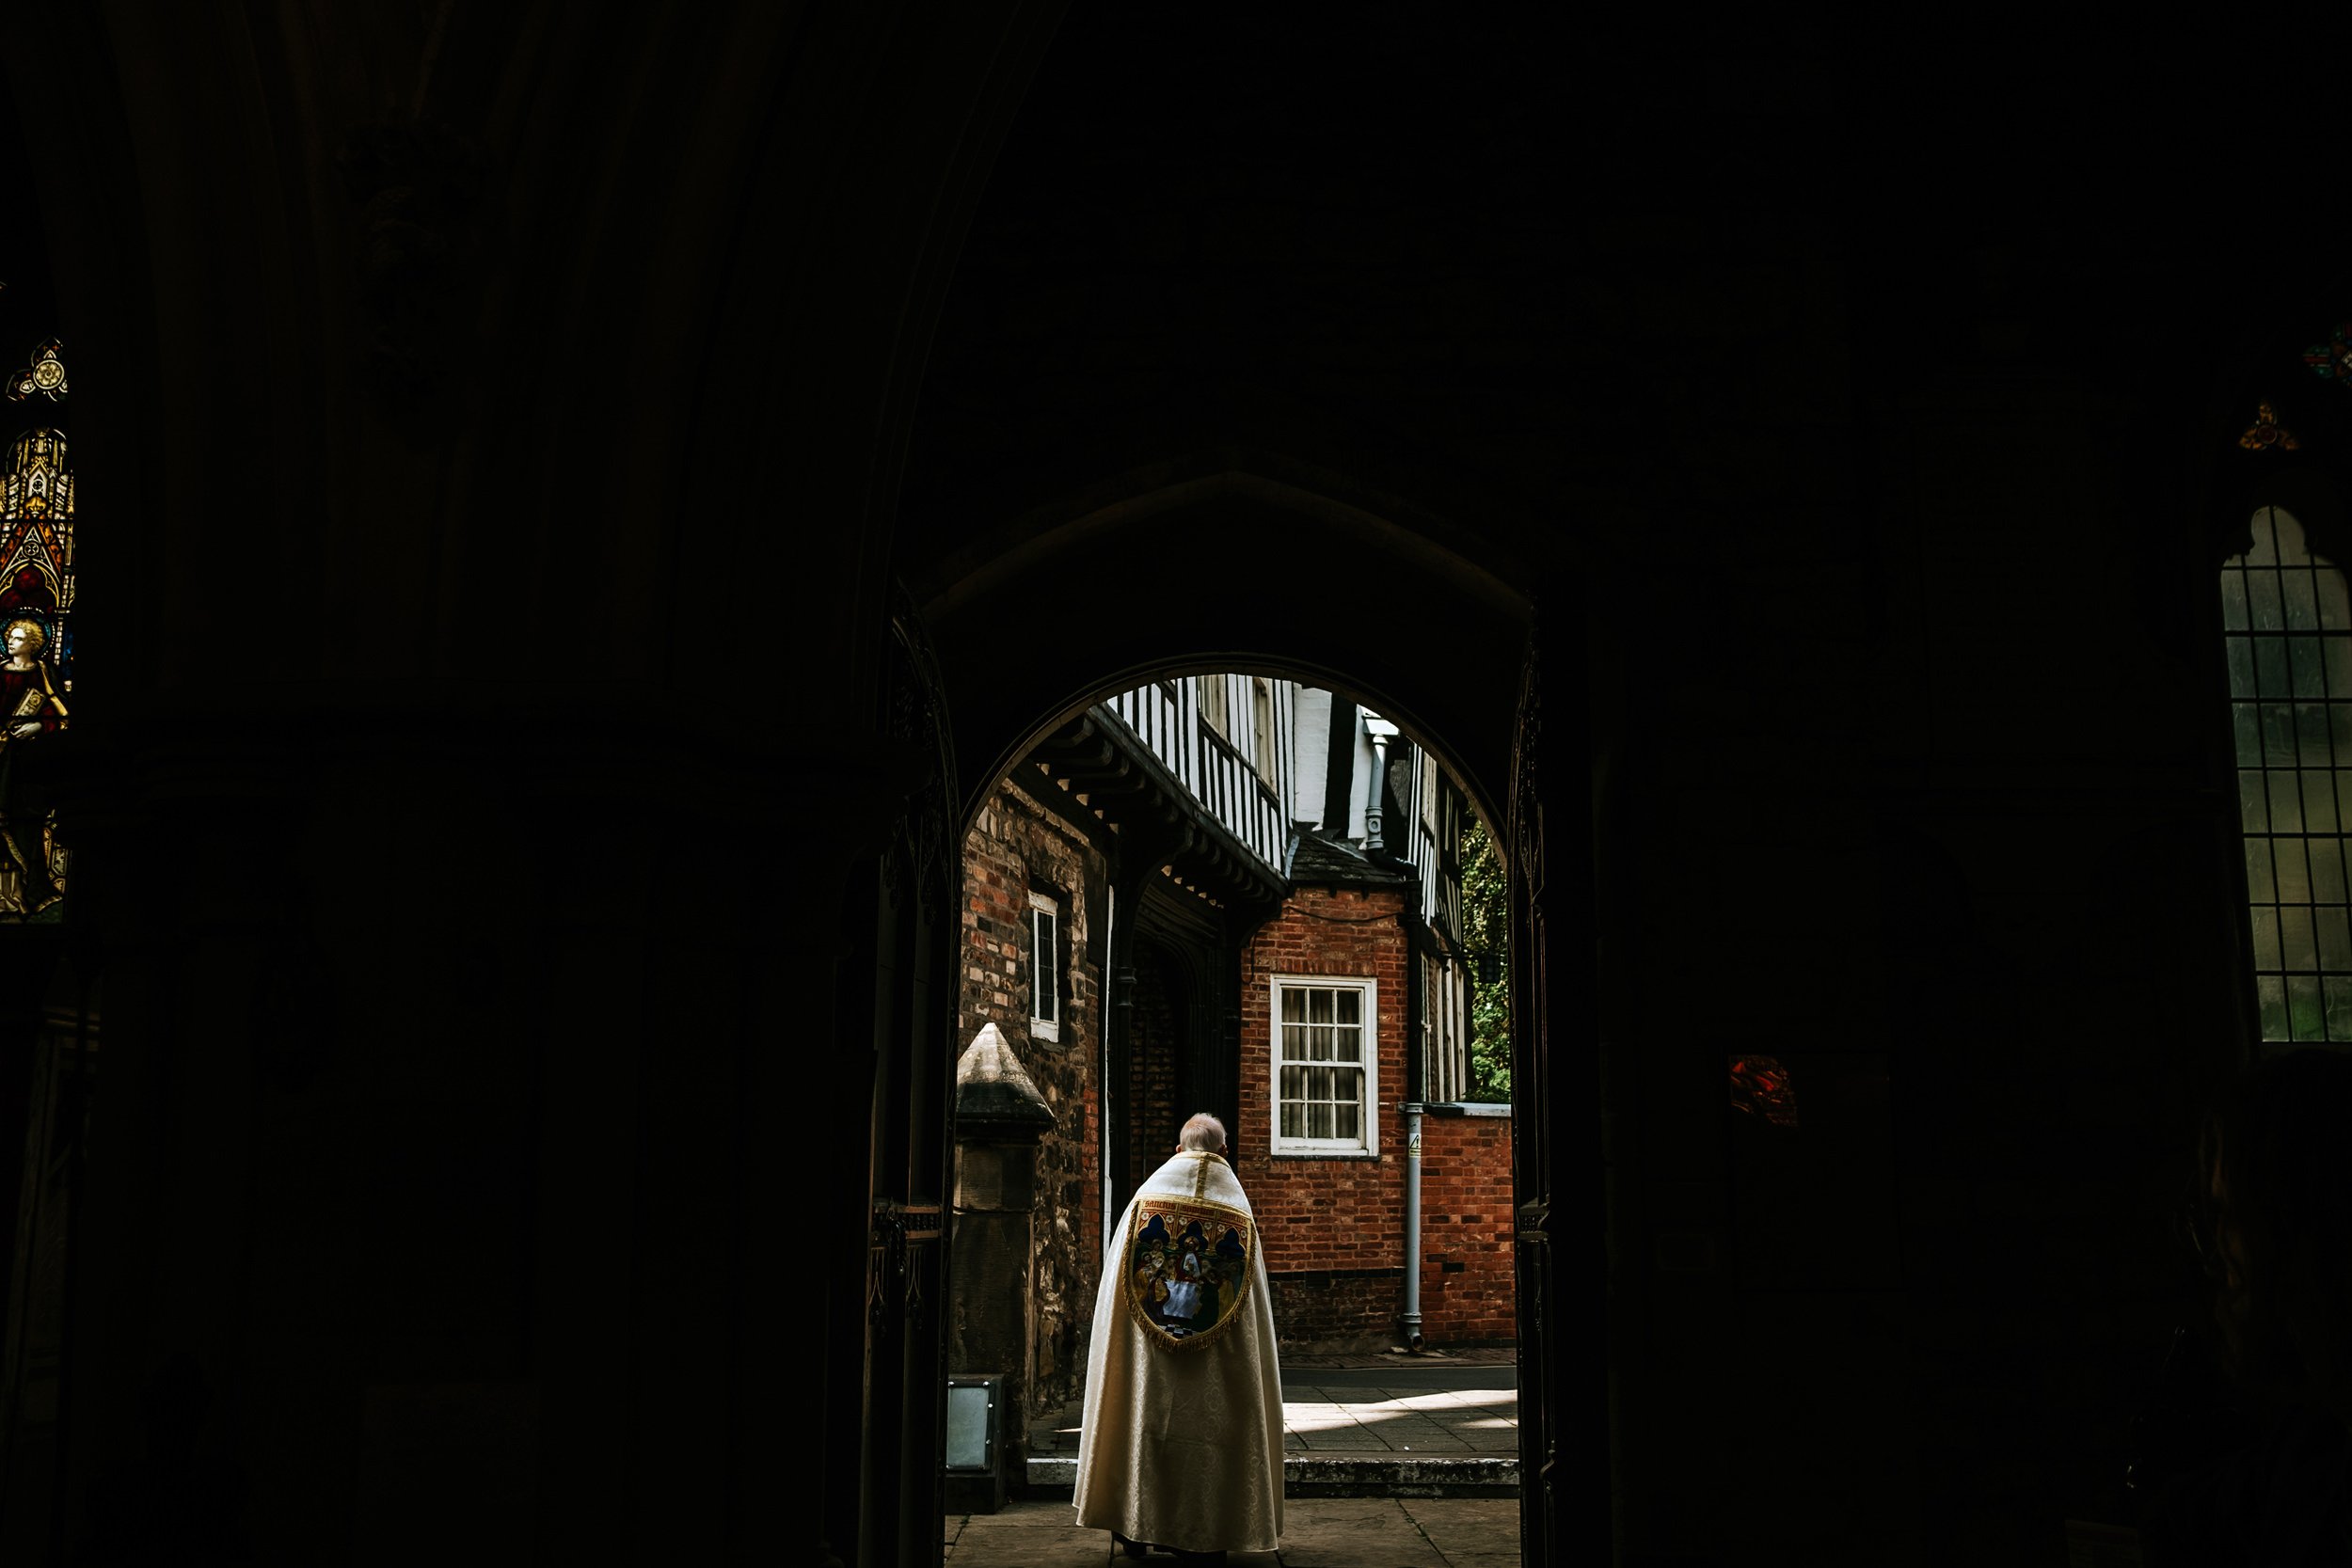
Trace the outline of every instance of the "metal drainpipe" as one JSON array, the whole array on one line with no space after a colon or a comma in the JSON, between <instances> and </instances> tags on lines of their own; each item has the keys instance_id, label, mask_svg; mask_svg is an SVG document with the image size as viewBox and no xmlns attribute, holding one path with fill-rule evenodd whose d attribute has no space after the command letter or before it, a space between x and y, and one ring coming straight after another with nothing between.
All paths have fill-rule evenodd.
<instances>
[{"instance_id":1,"label":"metal drainpipe","mask_svg":"<svg viewBox=\"0 0 2352 1568\"><path fill-rule=\"evenodd\" d=\"M1421 884L1413 884L1405 895L1406 918L1397 922L1405 930L1405 1349L1421 1355L1421 1116L1430 1092L1430 1000L1422 994L1425 966L1420 957L1424 911L1421 909Z\"/></svg>"},{"instance_id":2,"label":"metal drainpipe","mask_svg":"<svg viewBox=\"0 0 2352 1568\"><path fill-rule=\"evenodd\" d=\"M1419 907L1420 883L1413 883L1407 895L1409 917L1400 921L1406 945L1406 1031L1408 1039L1406 1100L1403 1105L1406 1146L1404 1205L1404 1298L1401 1324L1407 1350L1417 1354L1422 1350L1421 1294L1422 1124L1424 1106L1426 1037L1423 1024L1424 1000L1421 995L1422 966L1419 957L1417 935L1425 913ZM1367 713L1367 728L1375 747L1375 762L1367 802L1367 851L1382 849L1390 740L1398 734L1395 724Z\"/></svg>"},{"instance_id":3,"label":"metal drainpipe","mask_svg":"<svg viewBox=\"0 0 2352 1568\"><path fill-rule=\"evenodd\" d=\"M1116 877L1106 875L1104 917L1101 958L1101 993L1098 1006L1098 1105L1099 1109L1101 1240L1106 1267L1118 1216L1113 1211L1111 1099L1111 1034L1116 1006L1125 1004L1124 990L1117 1003L1111 995L1118 974L1113 939L1116 918Z\"/></svg>"},{"instance_id":4,"label":"metal drainpipe","mask_svg":"<svg viewBox=\"0 0 2352 1568\"><path fill-rule=\"evenodd\" d=\"M1405 1284L1402 1322L1406 1348L1417 1354L1422 1350L1420 1270L1422 1250L1421 1225L1422 1159L1422 1101L1416 1100L1404 1103L1406 1143L1404 1210L1405 1250L1404 1254Z\"/></svg>"}]
</instances>

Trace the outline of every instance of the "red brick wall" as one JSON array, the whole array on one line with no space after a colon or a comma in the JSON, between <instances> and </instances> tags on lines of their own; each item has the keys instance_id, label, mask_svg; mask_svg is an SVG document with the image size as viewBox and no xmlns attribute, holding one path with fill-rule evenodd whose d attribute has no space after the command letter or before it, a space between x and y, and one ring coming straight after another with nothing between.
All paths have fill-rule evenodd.
<instances>
[{"instance_id":1,"label":"red brick wall","mask_svg":"<svg viewBox=\"0 0 2352 1568\"><path fill-rule=\"evenodd\" d=\"M1092 923L1104 905L1102 859L1074 829L1009 783L999 784L965 839L960 1037L966 1044L984 1023L993 1022L1043 1096L1058 1123L1038 1148L1035 1288L1038 1335L1027 1410L1050 1411L1071 1396L1084 1374L1084 1327L1091 1314L1101 1250L1098 1057L1101 1047L1101 955L1095 951ZM1027 950L1029 895L1033 880L1058 902L1068 995L1057 1042L1031 1038Z\"/></svg>"},{"instance_id":2,"label":"red brick wall","mask_svg":"<svg viewBox=\"0 0 2352 1568\"><path fill-rule=\"evenodd\" d=\"M1402 1303L1405 1058L1408 997L1402 893L1304 888L1255 936L1244 956L1237 1170L1260 1218L1281 1342L1295 1351L1378 1348L1396 1343ZM1091 925L1103 908L1102 860L1068 823L1008 784L994 792L966 840L961 1005L962 1038L994 1021L1056 1114L1058 1125L1039 1148L1036 1272L1038 1341L1027 1409L1046 1412L1077 1391L1102 1245L1099 1202L1101 963ZM1505 1342L1513 1337L1509 1120L1434 1116L1423 1117L1423 1337L1431 1346ZM1270 977L1279 974L1376 980L1376 1159L1272 1157ZM1042 882L1060 901L1070 994L1057 1043L1031 1039L1026 954L1028 891ZM1147 1174L1163 1160L1180 1117L1149 1036L1176 1031L1168 997L1151 974L1140 975L1134 1018L1144 1054L1134 1087L1166 1129L1164 1138L1137 1135L1136 1157Z\"/></svg>"},{"instance_id":3,"label":"red brick wall","mask_svg":"<svg viewBox=\"0 0 2352 1568\"><path fill-rule=\"evenodd\" d=\"M1261 1224L1281 1343L1294 1350L1381 1348L1394 1343L1402 1301L1403 1134L1397 1108L1406 1093L1406 939L1400 918L1406 903L1399 892L1301 888L1254 938L1242 958L1239 1175ZM1376 980L1375 1159L1272 1155L1271 977L1279 974Z\"/></svg>"},{"instance_id":4,"label":"red brick wall","mask_svg":"<svg viewBox=\"0 0 2352 1568\"><path fill-rule=\"evenodd\" d=\"M1425 1341L1432 1346L1502 1344L1516 1338L1510 1118L1428 1114L1423 1117L1422 1313Z\"/></svg>"},{"instance_id":5,"label":"red brick wall","mask_svg":"<svg viewBox=\"0 0 2352 1568\"><path fill-rule=\"evenodd\" d=\"M1237 1170L1262 1224L1279 1332L1285 1347L1301 1352L1382 1348L1398 1342L1403 1296L1404 1129L1408 952L1401 892L1304 888L1257 934L1244 956ZM1509 1343L1514 1338L1510 1119L1439 1115L1423 1117L1422 1313L1423 1340L1432 1347ZM1273 1155L1271 984L1277 974L1374 979L1377 984L1377 1159Z\"/></svg>"}]
</instances>

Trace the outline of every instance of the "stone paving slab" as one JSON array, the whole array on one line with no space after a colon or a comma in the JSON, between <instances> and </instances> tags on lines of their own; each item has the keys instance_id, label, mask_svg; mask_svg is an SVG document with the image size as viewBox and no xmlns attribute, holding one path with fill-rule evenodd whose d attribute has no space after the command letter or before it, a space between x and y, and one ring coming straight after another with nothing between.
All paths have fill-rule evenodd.
<instances>
[{"instance_id":1,"label":"stone paving slab","mask_svg":"<svg viewBox=\"0 0 2352 1568\"><path fill-rule=\"evenodd\" d=\"M1517 1395L1515 1387L1439 1386L1460 1374L1425 1359L1391 1370L1358 1359L1323 1368L1284 1362L1285 1466L1292 1497L1327 1499L1349 1493L1369 1497L1431 1497L1456 1496L1467 1501L1489 1501L1517 1488ZM1080 1412L1075 1405L1031 1427L1025 1482L1030 1495L1074 1486ZM1348 1382L1318 1383L1318 1372L1353 1374ZM1507 1352L1501 1355L1489 1371L1508 1371ZM1492 1383L1491 1374L1470 1381Z\"/></svg>"},{"instance_id":2,"label":"stone paving slab","mask_svg":"<svg viewBox=\"0 0 2352 1568\"><path fill-rule=\"evenodd\" d=\"M1400 1509L1441 1554L1449 1568L1520 1568L1519 1531L1519 1504L1517 1499L1459 1497L1412 1497L1399 1500Z\"/></svg>"},{"instance_id":3,"label":"stone paving slab","mask_svg":"<svg viewBox=\"0 0 2352 1568\"><path fill-rule=\"evenodd\" d=\"M1428 1541L1396 1498L1336 1498L1285 1501L1285 1528L1277 1560L1286 1568L1451 1568L1439 1549Z\"/></svg>"},{"instance_id":4,"label":"stone paving slab","mask_svg":"<svg viewBox=\"0 0 2352 1568\"><path fill-rule=\"evenodd\" d=\"M1504 1498L1288 1498L1280 1550L1272 1554L1230 1554L1227 1568L1519 1568L1518 1503ZM1113 1550L1106 1531L1079 1528L1066 1500L1019 1499L999 1513L947 1517L946 1561L954 1568L1127 1568L1129 1560ZM1146 1568L1174 1568L1173 1557L1156 1553L1145 1560Z\"/></svg>"}]
</instances>

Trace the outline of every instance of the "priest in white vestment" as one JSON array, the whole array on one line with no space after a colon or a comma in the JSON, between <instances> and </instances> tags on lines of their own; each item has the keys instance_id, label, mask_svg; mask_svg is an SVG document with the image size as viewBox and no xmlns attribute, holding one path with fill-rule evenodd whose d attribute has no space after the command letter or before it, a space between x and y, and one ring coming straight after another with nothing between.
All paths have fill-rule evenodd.
<instances>
[{"instance_id":1,"label":"priest in white vestment","mask_svg":"<svg viewBox=\"0 0 2352 1568\"><path fill-rule=\"evenodd\" d=\"M1107 1252L1092 1325L1074 1499L1080 1526L1110 1529L1130 1557L1141 1557L1149 1544L1210 1558L1228 1551L1276 1551L1282 1520L1283 1410L1266 1269L1250 1206L1225 1157L1226 1130L1206 1113L1185 1122L1176 1155L1142 1184L1125 1210Z\"/></svg>"}]
</instances>

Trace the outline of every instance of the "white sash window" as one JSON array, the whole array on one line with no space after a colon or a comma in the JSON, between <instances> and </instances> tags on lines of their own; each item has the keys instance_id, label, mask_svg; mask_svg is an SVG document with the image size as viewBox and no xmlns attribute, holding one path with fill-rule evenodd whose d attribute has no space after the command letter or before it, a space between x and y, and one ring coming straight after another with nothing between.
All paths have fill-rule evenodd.
<instances>
[{"instance_id":1,"label":"white sash window","mask_svg":"<svg viewBox=\"0 0 2352 1568\"><path fill-rule=\"evenodd\" d=\"M1376 1148L1376 982L1370 980L1278 975L1272 982L1272 1020L1275 1153L1340 1155L1371 1153Z\"/></svg>"},{"instance_id":2,"label":"white sash window","mask_svg":"<svg viewBox=\"0 0 2352 1568\"><path fill-rule=\"evenodd\" d=\"M1029 895L1030 913L1029 974L1031 1003L1030 1033L1033 1038L1057 1042L1059 1036L1059 980L1058 906L1056 900L1034 892Z\"/></svg>"}]
</instances>

